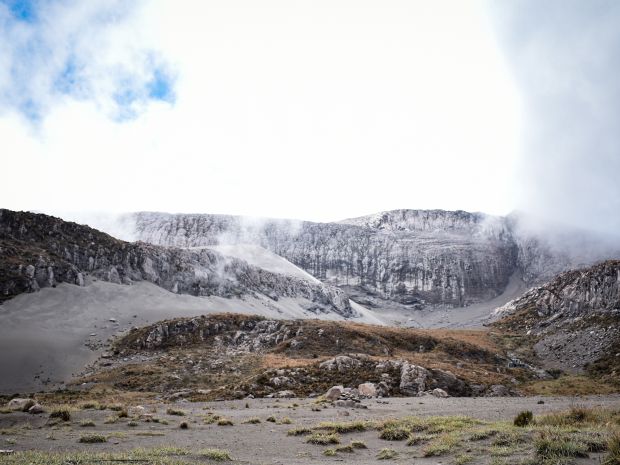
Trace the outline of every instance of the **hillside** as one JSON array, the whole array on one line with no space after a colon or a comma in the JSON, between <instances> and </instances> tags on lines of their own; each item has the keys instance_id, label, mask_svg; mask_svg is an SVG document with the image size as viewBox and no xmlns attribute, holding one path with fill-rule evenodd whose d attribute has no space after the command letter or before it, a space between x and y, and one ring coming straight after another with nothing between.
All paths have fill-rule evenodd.
<instances>
[{"instance_id":1,"label":"hillside","mask_svg":"<svg viewBox=\"0 0 620 465\"><path fill-rule=\"evenodd\" d=\"M174 293L204 296L239 297L243 295L264 295L275 300L281 297L301 297L313 303L318 311L333 311L343 316L354 316L347 297L342 291L333 287L292 276L270 272L233 257L225 257L216 251L207 249L181 249L120 241L92 228L45 215L5 210L0 210L0 299L5 300L24 292L32 292L44 287L55 287L59 282L84 286L88 277L123 285L146 280Z\"/></svg>"},{"instance_id":2,"label":"hillside","mask_svg":"<svg viewBox=\"0 0 620 465\"><path fill-rule=\"evenodd\" d=\"M534 356L547 367L572 372L585 372L617 383L620 376L620 260L609 260L590 267L566 272L561 274L547 284L531 289L521 297L496 310L496 327L527 337Z\"/></svg>"},{"instance_id":3,"label":"hillside","mask_svg":"<svg viewBox=\"0 0 620 465\"><path fill-rule=\"evenodd\" d=\"M516 365L491 338L489 332L473 330L423 330L401 329L346 322L310 320L273 320L252 316L223 314L163 321L133 331L115 341L113 353L100 360L77 382L102 383L119 389L154 391L167 395L173 393L194 399L239 398L250 395L257 397L286 395L281 391L291 391L297 396L321 394L334 385L355 386L366 382L373 383L383 396L413 396L439 388L454 396L507 395L518 393L519 384L535 379L552 378L549 374L525 364Z\"/></svg>"}]
</instances>

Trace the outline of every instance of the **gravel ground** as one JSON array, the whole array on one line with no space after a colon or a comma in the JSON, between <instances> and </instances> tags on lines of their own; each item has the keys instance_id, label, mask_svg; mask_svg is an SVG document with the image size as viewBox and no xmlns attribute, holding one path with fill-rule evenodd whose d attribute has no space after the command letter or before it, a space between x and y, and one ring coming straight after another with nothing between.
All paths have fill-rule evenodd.
<instances>
[{"instance_id":1,"label":"gravel ground","mask_svg":"<svg viewBox=\"0 0 620 465\"><path fill-rule=\"evenodd\" d=\"M172 405L160 404L149 406L156 409L156 417L168 420L168 425L141 422L135 427L129 427L127 417L112 424L105 424L104 420L115 412L94 410L76 410L72 415L71 422L53 426L48 425L48 414L34 415L14 413L0 415L0 449L56 451L71 451L80 450L117 452L142 447L146 448L171 445L197 450L203 448L216 448L228 450L237 463L270 464L307 464L321 462L354 461L359 464L378 463L376 455L381 448L390 447L399 452L399 463L433 464L452 463L453 457L423 458L415 447L407 447L404 441L387 441L379 439L376 430L342 435L344 445L351 440L363 440L369 448L356 451L355 455L343 454L333 457L324 457L323 452L327 446L308 445L302 437L288 436L286 432L295 427L311 427L323 421L342 421L395 418L412 415L429 416L465 415L485 420L510 420L522 410L532 410L536 416L546 412L562 410L576 405L620 408L620 395L603 396L577 397L454 398L438 399L433 397L413 398L397 398L363 401L368 409L347 409L328 407L320 411L310 410L315 404L312 399L288 399L284 400L260 399L205 403L177 403L171 406L188 412L186 416L167 415L165 410ZM82 435L99 433L109 435L115 432L122 433L103 444L81 444L77 441ZM202 417L211 412L233 420L234 426L206 425ZM277 424L265 421L272 415L279 419L288 417L292 424ZM258 424L243 424L242 421L255 416L262 421ZM96 427L81 427L80 422L87 419L92 420ZM597 463L598 455L574 463ZM185 430L178 428L181 421L189 422L189 428ZM479 457L473 463L488 463L487 458Z\"/></svg>"}]
</instances>

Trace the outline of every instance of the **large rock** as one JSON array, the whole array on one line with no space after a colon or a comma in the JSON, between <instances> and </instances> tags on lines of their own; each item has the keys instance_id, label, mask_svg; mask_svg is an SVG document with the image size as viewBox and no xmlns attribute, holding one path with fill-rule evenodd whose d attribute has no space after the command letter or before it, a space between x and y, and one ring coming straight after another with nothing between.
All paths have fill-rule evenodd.
<instances>
[{"instance_id":1,"label":"large rock","mask_svg":"<svg viewBox=\"0 0 620 465\"><path fill-rule=\"evenodd\" d=\"M332 371L345 372L359 367L363 364L361 361L355 358L348 356L338 356L334 358L321 363L319 366L320 368L325 370Z\"/></svg>"},{"instance_id":2,"label":"large rock","mask_svg":"<svg viewBox=\"0 0 620 465\"><path fill-rule=\"evenodd\" d=\"M133 406L128 409L128 415L131 417L140 417L144 416L147 412L146 413L146 408L142 406Z\"/></svg>"},{"instance_id":3,"label":"large rock","mask_svg":"<svg viewBox=\"0 0 620 465\"><path fill-rule=\"evenodd\" d=\"M408 362L404 362L401 368L401 375L399 388L402 394L413 396L417 396L419 392L425 391L430 374L428 370L417 365L411 364Z\"/></svg>"},{"instance_id":4,"label":"large rock","mask_svg":"<svg viewBox=\"0 0 620 465\"><path fill-rule=\"evenodd\" d=\"M332 401L336 400L342 395L344 391L344 387L342 386L333 386L333 387L329 389L325 395L325 399Z\"/></svg>"},{"instance_id":5,"label":"large rock","mask_svg":"<svg viewBox=\"0 0 620 465\"><path fill-rule=\"evenodd\" d=\"M363 383L358 386L359 395L363 397L373 397L377 396L377 388L375 384L370 382L365 382L367 383Z\"/></svg>"},{"instance_id":6,"label":"large rock","mask_svg":"<svg viewBox=\"0 0 620 465\"><path fill-rule=\"evenodd\" d=\"M505 386L503 385L492 385L486 394L487 397L499 397L510 396L511 394L510 390Z\"/></svg>"},{"instance_id":7,"label":"large rock","mask_svg":"<svg viewBox=\"0 0 620 465\"><path fill-rule=\"evenodd\" d=\"M31 407L35 405L36 402L32 399L22 398L14 398L8 402L7 406L10 410L27 412Z\"/></svg>"},{"instance_id":8,"label":"large rock","mask_svg":"<svg viewBox=\"0 0 620 465\"><path fill-rule=\"evenodd\" d=\"M470 390L467 384L456 376L451 372L437 369L433 369L431 372L432 380L427 388L433 389L437 388L445 391L454 396L467 396Z\"/></svg>"}]
</instances>

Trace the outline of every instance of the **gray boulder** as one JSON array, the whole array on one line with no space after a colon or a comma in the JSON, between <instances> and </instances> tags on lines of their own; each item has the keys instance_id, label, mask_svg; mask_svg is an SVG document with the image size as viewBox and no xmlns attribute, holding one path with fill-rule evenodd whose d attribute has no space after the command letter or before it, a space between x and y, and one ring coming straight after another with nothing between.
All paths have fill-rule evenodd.
<instances>
[{"instance_id":1,"label":"gray boulder","mask_svg":"<svg viewBox=\"0 0 620 465\"><path fill-rule=\"evenodd\" d=\"M367 383L363 383L358 386L359 395L362 397L376 397L377 395L377 388L375 384L370 382L365 382Z\"/></svg>"},{"instance_id":2,"label":"gray boulder","mask_svg":"<svg viewBox=\"0 0 620 465\"><path fill-rule=\"evenodd\" d=\"M420 392L426 391L427 382L430 378L430 374L428 370L422 367L412 364L408 362L404 362L401 368L401 375L399 388L401 392L406 395L415 396Z\"/></svg>"},{"instance_id":3,"label":"gray boulder","mask_svg":"<svg viewBox=\"0 0 620 465\"><path fill-rule=\"evenodd\" d=\"M32 399L18 398L14 398L9 401L7 405L8 409L15 411L19 411L26 412L33 406L37 403Z\"/></svg>"},{"instance_id":4,"label":"gray boulder","mask_svg":"<svg viewBox=\"0 0 620 465\"><path fill-rule=\"evenodd\" d=\"M333 387L329 389L325 395L325 399L332 401L336 400L343 394L344 390L343 386L333 386Z\"/></svg>"},{"instance_id":5,"label":"gray boulder","mask_svg":"<svg viewBox=\"0 0 620 465\"><path fill-rule=\"evenodd\" d=\"M325 370L332 371L344 372L361 366L362 362L358 359L347 356L338 356L334 358L321 363L319 366L320 368Z\"/></svg>"}]
</instances>

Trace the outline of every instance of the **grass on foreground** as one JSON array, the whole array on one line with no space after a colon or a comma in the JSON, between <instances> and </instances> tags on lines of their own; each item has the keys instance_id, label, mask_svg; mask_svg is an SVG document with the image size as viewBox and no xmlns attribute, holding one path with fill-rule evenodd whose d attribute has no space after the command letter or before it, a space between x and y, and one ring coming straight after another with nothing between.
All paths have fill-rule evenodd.
<instances>
[{"instance_id":1,"label":"grass on foreground","mask_svg":"<svg viewBox=\"0 0 620 465\"><path fill-rule=\"evenodd\" d=\"M340 434L353 434L376 429L380 439L391 441L407 440L407 446L420 448L421 455L425 457L442 457L453 456L453 463L464 464L473 461L472 455L491 457L493 463L515 460L523 462L524 458L538 465L565 465L580 457L587 457L592 453L608 453L603 463L607 465L620 465L620 410L575 407L568 410L535 417L529 412L522 412L514 421L488 422L462 416L442 417L406 417L381 421L324 422L310 428L296 428L287 433L291 436L306 436L306 442L321 445L340 444ZM350 445L327 449L323 454L332 456L342 452L352 452L359 441L353 441ZM381 459L393 458L389 452L380 451Z\"/></svg>"},{"instance_id":2,"label":"grass on foreground","mask_svg":"<svg viewBox=\"0 0 620 465\"><path fill-rule=\"evenodd\" d=\"M229 461L233 460L229 452L225 450L215 449L204 449L193 452L187 449L170 446L158 447L160 448L146 449L142 448L123 453L68 452L64 453L40 452L16 452L11 455L3 456L2 460L3 465L57 465L126 462L130 462L134 465L187 465L187 458L202 459L208 459L214 461Z\"/></svg>"}]
</instances>

